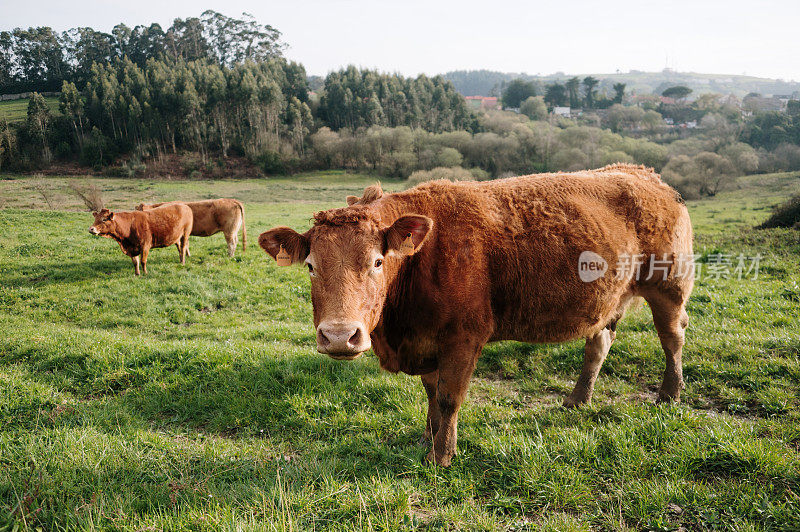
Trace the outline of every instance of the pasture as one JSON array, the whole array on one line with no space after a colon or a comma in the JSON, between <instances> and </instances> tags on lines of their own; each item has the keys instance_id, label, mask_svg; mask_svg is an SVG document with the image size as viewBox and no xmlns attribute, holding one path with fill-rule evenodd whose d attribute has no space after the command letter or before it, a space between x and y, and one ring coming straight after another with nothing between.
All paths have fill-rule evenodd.
<instances>
[{"instance_id":1,"label":"pasture","mask_svg":"<svg viewBox=\"0 0 800 532\"><path fill-rule=\"evenodd\" d=\"M135 279L130 261L113 241L92 237L87 231L92 219L60 178L10 178L0 181L0 530L241 530L498 530L710 530L799 530L800 522L800 234L796 230L753 231L752 226L768 216L770 206L800 189L798 173L739 178L736 190L689 204L702 263L715 254L762 256L757 279L700 277L688 307L690 322L684 354L685 389L681 405L653 404L665 360L646 306L627 316L599 377L592 407L569 411L559 406L581 369L583 342L559 345L495 344L485 348L460 417L459 453L448 470L420 463L428 448L416 445L425 424L425 394L418 378L381 372L374 355L339 363L315 352L308 274L302 267L278 268L256 244L260 232L278 224L307 229L313 211L343 205L346 194L358 194L375 178L330 172L283 179L200 181L97 179L110 209L128 210L141 201L234 197L245 202L249 249L229 260L222 235L191 239L191 256L182 268L174 247L151 252L148 275ZM403 188L401 182L383 181L386 191Z\"/></svg>"}]
</instances>

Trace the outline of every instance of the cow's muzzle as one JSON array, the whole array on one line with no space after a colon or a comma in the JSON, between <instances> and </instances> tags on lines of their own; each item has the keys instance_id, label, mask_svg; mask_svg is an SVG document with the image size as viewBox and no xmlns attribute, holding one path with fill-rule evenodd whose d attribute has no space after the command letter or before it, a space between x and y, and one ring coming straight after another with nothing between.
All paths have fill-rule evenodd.
<instances>
[{"instance_id":1,"label":"cow's muzzle","mask_svg":"<svg viewBox=\"0 0 800 532\"><path fill-rule=\"evenodd\" d=\"M89 229L89 233L93 235L98 235L99 233L98 229L97 229L94 227L90 227Z\"/></svg>"},{"instance_id":2,"label":"cow's muzzle","mask_svg":"<svg viewBox=\"0 0 800 532\"><path fill-rule=\"evenodd\" d=\"M361 322L351 321L349 322L322 322L317 328L317 347L318 351L339 360L352 360L371 347L371 342L365 326Z\"/></svg>"}]
</instances>

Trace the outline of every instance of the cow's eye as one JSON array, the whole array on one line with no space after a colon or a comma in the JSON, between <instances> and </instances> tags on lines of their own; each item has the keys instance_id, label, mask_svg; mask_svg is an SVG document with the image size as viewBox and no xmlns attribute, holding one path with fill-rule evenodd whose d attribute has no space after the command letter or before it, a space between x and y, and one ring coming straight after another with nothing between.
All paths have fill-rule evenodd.
<instances>
[{"instance_id":1,"label":"cow's eye","mask_svg":"<svg viewBox=\"0 0 800 532\"><path fill-rule=\"evenodd\" d=\"M312 265L310 263L306 263L309 273L313 273L314 270Z\"/></svg>"},{"instance_id":2,"label":"cow's eye","mask_svg":"<svg viewBox=\"0 0 800 532\"><path fill-rule=\"evenodd\" d=\"M383 260L381 259L376 259L375 264L374 262L374 266L375 268L379 268L382 266L383 262Z\"/></svg>"}]
</instances>

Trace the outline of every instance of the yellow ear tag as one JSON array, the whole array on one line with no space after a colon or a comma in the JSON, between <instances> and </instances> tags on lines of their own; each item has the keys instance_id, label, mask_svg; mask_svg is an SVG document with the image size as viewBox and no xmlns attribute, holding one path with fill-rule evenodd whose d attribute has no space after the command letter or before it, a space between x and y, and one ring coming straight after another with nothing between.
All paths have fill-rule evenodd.
<instances>
[{"instance_id":1,"label":"yellow ear tag","mask_svg":"<svg viewBox=\"0 0 800 532\"><path fill-rule=\"evenodd\" d=\"M412 234L410 232L400 246L400 253L408 256L413 255L415 251L415 247L412 238Z\"/></svg>"},{"instance_id":2,"label":"yellow ear tag","mask_svg":"<svg viewBox=\"0 0 800 532\"><path fill-rule=\"evenodd\" d=\"M276 256L277 265L281 267L290 266L292 262L290 255L286 251L281 244L278 254Z\"/></svg>"}]
</instances>

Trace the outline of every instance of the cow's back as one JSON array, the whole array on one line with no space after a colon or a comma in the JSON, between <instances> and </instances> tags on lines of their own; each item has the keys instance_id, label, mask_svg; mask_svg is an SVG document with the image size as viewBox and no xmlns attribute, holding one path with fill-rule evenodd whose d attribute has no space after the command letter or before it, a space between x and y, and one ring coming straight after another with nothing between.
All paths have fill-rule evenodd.
<instances>
[{"instance_id":1,"label":"cow's back","mask_svg":"<svg viewBox=\"0 0 800 532\"><path fill-rule=\"evenodd\" d=\"M192 211L194 218L194 224L192 234L195 236L209 236L225 230L236 225L240 216L241 209L239 200L224 198L220 199L206 200L186 203Z\"/></svg>"},{"instance_id":2,"label":"cow's back","mask_svg":"<svg viewBox=\"0 0 800 532\"><path fill-rule=\"evenodd\" d=\"M426 244L418 272L434 271L429 277L415 272L431 294L427 314L436 315L440 326L449 321L455 325L465 318L491 331L491 340L510 339L532 342L556 342L589 335L611 322L623 302L636 293L635 282L618 276L624 257L676 252L691 252L691 231L687 211L674 190L662 182L656 174L639 167L625 165L572 174L544 174L477 183L432 182L395 196L409 208L434 219L434 241ZM598 254L609 267L602 277L586 283L579 277L579 261L583 252Z\"/></svg>"},{"instance_id":3,"label":"cow's back","mask_svg":"<svg viewBox=\"0 0 800 532\"><path fill-rule=\"evenodd\" d=\"M193 217L192 210L185 204L178 202L169 202L158 207L142 211L137 211L147 226L153 248L166 247L177 243L183 235L191 232L193 225Z\"/></svg>"}]
</instances>

